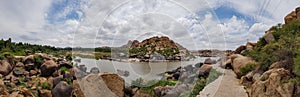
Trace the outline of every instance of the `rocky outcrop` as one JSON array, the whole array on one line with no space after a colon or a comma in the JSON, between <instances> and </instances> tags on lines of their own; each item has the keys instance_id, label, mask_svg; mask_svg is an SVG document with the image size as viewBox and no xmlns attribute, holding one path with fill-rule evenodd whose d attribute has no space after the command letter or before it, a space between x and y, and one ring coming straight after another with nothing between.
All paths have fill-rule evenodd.
<instances>
[{"instance_id":1,"label":"rocky outcrop","mask_svg":"<svg viewBox=\"0 0 300 97\"><path fill-rule=\"evenodd\" d=\"M280 69L271 69L265 72L260 78L260 80L257 80L252 86L250 91L249 92L249 96L254 97L293 97L294 95L293 93L295 89L296 85L296 84L289 80L290 78L290 73L289 71L282 68L278 68Z\"/></svg>"},{"instance_id":2,"label":"rocky outcrop","mask_svg":"<svg viewBox=\"0 0 300 97\"><path fill-rule=\"evenodd\" d=\"M269 30L265 32L264 38L267 43L271 43L271 42L275 41L275 39L272 33L273 32L275 31L271 29L269 29Z\"/></svg>"},{"instance_id":3,"label":"rocky outcrop","mask_svg":"<svg viewBox=\"0 0 300 97\"><path fill-rule=\"evenodd\" d=\"M81 80L79 81L79 85L80 85L82 90L86 97L124 97L124 93L125 83L123 79L119 76L117 74L109 73L101 73L97 74L91 74L85 77Z\"/></svg>"},{"instance_id":4,"label":"rocky outcrop","mask_svg":"<svg viewBox=\"0 0 300 97\"><path fill-rule=\"evenodd\" d=\"M233 69L233 70L236 74L239 79L242 75L241 74L240 69L248 65L251 65L249 64L254 62L255 61L250 58L251 57L246 57L238 54L234 54L230 56L232 62L231 65Z\"/></svg>"},{"instance_id":5,"label":"rocky outcrop","mask_svg":"<svg viewBox=\"0 0 300 97\"><path fill-rule=\"evenodd\" d=\"M246 50L246 46L242 45L243 46L239 46L234 52L234 54L239 54L243 51Z\"/></svg>"},{"instance_id":6,"label":"rocky outcrop","mask_svg":"<svg viewBox=\"0 0 300 97\"><path fill-rule=\"evenodd\" d=\"M287 15L284 19L285 23L286 24L290 23L292 21L300 21L300 7L299 7L294 10L296 11L293 11Z\"/></svg>"},{"instance_id":7,"label":"rocky outcrop","mask_svg":"<svg viewBox=\"0 0 300 97\"><path fill-rule=\"evenodd\" d=\"M186 49L177 43L165 36L161 36L161 37L156 36L148 39L146 39L140 42L136 40L128 42L128 43L132 43L126 45L130 45L129 48L129 56L132 58L136 58L147 59L151 58L151 55L154 55L159 54L165 57L165 58L162 59L172 60L176 59L180 60L180 57L178 57L184 55L187 53L187 49ZM128 46L124 46L124 47L128 47ZM180 53L182 54L179 54Z\"/></svg>"}]
</instances>

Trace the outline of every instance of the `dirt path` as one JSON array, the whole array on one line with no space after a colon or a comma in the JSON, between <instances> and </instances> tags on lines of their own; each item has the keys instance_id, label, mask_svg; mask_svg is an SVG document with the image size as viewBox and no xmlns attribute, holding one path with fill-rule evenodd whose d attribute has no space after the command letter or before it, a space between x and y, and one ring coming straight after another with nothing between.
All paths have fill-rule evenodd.
<instances>
[{"instance_id":1,"label":"dirt path","mask_svg":"<svg viewBox=\"0 0 300 97\"><path fill-rule=\"evenodd\" d=\"M213 67L217 69L217 71L223 72L224 74L214 81L206 86L199 94L197 97L248 97L248 96L245 89L243 88L245 87L240 84L239 83L239 79L237 79L235 73L231 70L229 70L223 69L218 66L215 66Z\"/></svg>"}]
</instances>

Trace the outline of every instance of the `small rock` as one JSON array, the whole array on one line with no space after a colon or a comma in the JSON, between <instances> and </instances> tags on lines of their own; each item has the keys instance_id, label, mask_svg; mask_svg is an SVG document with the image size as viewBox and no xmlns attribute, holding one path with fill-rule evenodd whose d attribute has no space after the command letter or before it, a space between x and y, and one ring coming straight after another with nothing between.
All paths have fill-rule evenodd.
<instances>
[{"instance_id":1,"label":"small rock","mask_svg":"<svg viewBox=\"0 0 300 97\"><path fill-rule=\"evenodd\" d=\"M73 87L67 84L66 82L62 81L58 83L52 90L52 96L55 97L71 97L71 94L73 90Z\"/></svg>"},{"instance_id":2,"label":"small rock","mask_svg":"<svg viewBox=\"0 0 300 97\"><path fill-rule=\"evenodd\" d=\"M203 77L207 77L209 75L210 71L212 68L212 66L207 64L205 64L202 66L201 67L199 70L198 76L199 78L205 76Z\"/></svg>"},{"instance_id":3,"label":"small rock","mask_svg":"<svg viewBox=\"0 0 300 97\"><path fill-rule=\"evenodd\" d=\"M212 58L207 58L206 60L205 58L204 64L216 64L217 63L216 60L210 59Z\"/></svg>"},{"instance_id":4,"label":"small rock","mask_svg":"<svg viewBox=\"0 0 300 97\"><path fill-rule=\"evenodd\" d=\"M84 72L86 72L87 71L87 67L84 65L79 65L79 69Z\"/></svg>"},{"instance_id":5,"label":"small rock","mask_svg":"<svg viewBox=\"0 0 300 97\"><path fill-rule=\"evenodd\" d=\"M97 67L93 67L92 69L91 67L90 73L96 74L100 73L100 71Z\"/></svg>"},{"instance_id":6,"label":"small rock","mask_svg":"<svg viewBox=\"0 0 300 97\"><path fill-rule=\"evenodd\" d=\"M41 97L52 97L51 91L49 90L39 90L40 96Z\"/></svg>"},{"instance_id":7,"label":"small rock","mask_svg":"<svg viewBox=\"0 0 300 97\"><path fill-rule=\"evenodd\" d=\"M73 65L67 62L62 62L59 64L59 68L64 67L68 68L69 69L73 68Z\"/></svg>"},{"instance_id":8,"label":"small rock","mask_svg":"<svg viewBox=\"0 0 300 97\"><path fill-rule=\"evenodd\" d=\"M18 76L26 75L25 74L25 70L22 68L15 68L13 71L13 75Z\"/></svg>"},{"instance_id":9,"label":"small rock","mask_svg":"<svg viewBox=\"0 0 300 97\"><path fill-rule=\"evenodd\" d=\"M195 66L196 68L200 68L203 64L204 63L196 63Z\"/></svg>"},{"instance_id":10,"label":"small rock","mask_svg":"<svg viewBox=\"0 0 300 97\"><path fill-rule=\"evenodd\" d=\"M8 75L11 71L12 70L12 66L10 64L7 60L2 60L0 66L0 74L4 75L4 76Z\"/></svg>"},{"instance_id":11,"label":"small rock","mask_svg":"<svg viewBox=\"0 0 300 97\"><path fill-rule=\"evenodd\" d=\"M60 77L55 77L53 80L53 86L55 86L64 78Z\"/></svg>"},{"instance_id":12,"label":"small rock","mask_svg":"<svg viewBox=\"0 0 300 97\"><path fill-rule=\"evenodd\" d=\"M29 74L30 76L37 75L38 72L35 70L30 70Z\"/></svg>"}]
</instances>

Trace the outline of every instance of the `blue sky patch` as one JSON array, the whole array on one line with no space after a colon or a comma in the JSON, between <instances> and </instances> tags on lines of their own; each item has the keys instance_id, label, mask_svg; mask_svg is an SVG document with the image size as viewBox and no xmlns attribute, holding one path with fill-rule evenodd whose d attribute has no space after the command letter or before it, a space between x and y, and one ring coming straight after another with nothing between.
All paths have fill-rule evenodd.
<instances>
[{"instance_id":1,"label":"blue sky patch","mask_svg":"<svg viewBox=\"0 0 300 97\"><path fill-rule=\"evenodd\" d=\"M234 9L230 7L226 6L222 6L220 7L219 7L215 9L214 10L215 13L221 22L226 19L230 19L232 16L236 16L238 18L236 19L241 19L245 20L248 25L253 25L255 22L254 18L249 16L243 15L243 14L238 12Z\"/></svg>"}]
</instances>

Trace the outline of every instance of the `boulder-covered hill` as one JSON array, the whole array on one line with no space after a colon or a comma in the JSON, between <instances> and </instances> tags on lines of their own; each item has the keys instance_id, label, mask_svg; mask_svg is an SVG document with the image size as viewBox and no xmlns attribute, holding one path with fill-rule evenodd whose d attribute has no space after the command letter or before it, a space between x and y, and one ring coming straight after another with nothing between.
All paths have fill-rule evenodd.
<instances>
[{"instance_id":1,"label":"boulder-covered hill","mask_svg":"<svg viewBox=\"0 0 300 97\"><path fill-rule=\"evenodd\" d=\"M237 76L237 77L241 79L239 82L245 86L249 97L299 97L300 93L300 7L298 7L284 18L286 24L279 24L273 27L266 31L264 36L259 39L257 43L247 43L246 46L241 46L235 50L235 54L231 55L227 57L227 61L222 64L224 67L228 67L233 69Z\"/></svg>"},{"instance_id":2,"label":"boulder-covered hill","mask_svg":"<svg viewBox=\"0 0 300 97\"><path fill-rule=\"evenodd\" d=\"M140 42L138 40L128 41L128 43L127 44L122 46L123 47L129 48L129 55L132 56L138 55L139 56L151 55L158 54L162 55L166 57L175 56L179 56L184 55L186 54L188 50L179 44L174 42L174 41L165 36L157 37L159 36L155 36L148 39L146 39Z\"/></svg>"}]
</instances>

